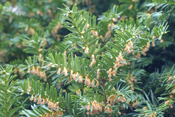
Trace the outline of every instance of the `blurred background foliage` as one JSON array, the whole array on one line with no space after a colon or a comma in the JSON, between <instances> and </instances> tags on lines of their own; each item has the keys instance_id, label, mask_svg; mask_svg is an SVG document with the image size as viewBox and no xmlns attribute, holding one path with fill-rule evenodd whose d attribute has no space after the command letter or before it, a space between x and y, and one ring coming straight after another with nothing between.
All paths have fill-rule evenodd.
<instances>
[{"instance_id":1,"label":"blurred background foliage","mask_svg":"<svg viewBox=\"0 0 175 117\"><path fill-rule=\"evenodd\" d=\"M64 36L70 32L61 26L56 20L60 18L59 9L57 8L63 8L64 4L70 8L71 8L75 2L80 10L83 9L97 16L98 20L103 19L111 21L111 17L112 17L114 22L117 22L118 20L123 21L129 18L140 19L144 19L142 23L144 23L146 27L152 28L157 25L167 22L169 26L168 29L169 32L162 37L160 37L163 42L157 41L155 43L156 46L151 47L149 51L137 61L139 67L145 70L146 72L142 78L142 81L147 83L143 84L145 91L149 92L151 88L154 92L157 85L159 81L156 76L157 73L161 73L165 68L168 69L174 65L175 61L175 1L173 0L1 0L0 3L2 5L0 8L0 65L5 66L9 63L14 66L16 71L20 75L15 78L17 79L21 78L26 75L20 69L23 64L25 60L28 56L39 55L43 52L40 47L44 50L47 50L46 55L50 52L57 51L60 46L67 49L66 45L59 45L64 40ZM109 16L109 10L113 5L117 5L119 14L115 14L115 13L111 16ZM36 44L29 39L31 38L34 40L39 42L39 45ZM168 117L169 115L168 113L164 114ZM30 109L29 105L25 105L29 107Z\"/></svg>"}]
</instances>

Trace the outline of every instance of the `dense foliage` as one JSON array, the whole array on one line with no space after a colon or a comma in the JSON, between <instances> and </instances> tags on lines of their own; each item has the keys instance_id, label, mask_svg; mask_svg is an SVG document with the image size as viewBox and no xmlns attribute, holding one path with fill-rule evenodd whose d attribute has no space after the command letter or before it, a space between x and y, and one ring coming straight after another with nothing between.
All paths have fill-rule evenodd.
<instances>
[{"instance_id":1,"label":"dense foliage","mask_svg":"<svg viewBox=\"0 0 175 117\"><path fill-rule=\"evenodd\" d=\"M133 116L142 117L171 117L175 116L175 97L175 72L174 63L175 56L174 49L175 27L172 26L175 24L175 0L40 0L36 1L30 0L2 0L0 3L0 95L0 116L5 117L25 116L30 117L56 117L60 116L75 117L103 116L104 117L116 117L120 116L127 117Z\"/></svg>"}]
</instances>

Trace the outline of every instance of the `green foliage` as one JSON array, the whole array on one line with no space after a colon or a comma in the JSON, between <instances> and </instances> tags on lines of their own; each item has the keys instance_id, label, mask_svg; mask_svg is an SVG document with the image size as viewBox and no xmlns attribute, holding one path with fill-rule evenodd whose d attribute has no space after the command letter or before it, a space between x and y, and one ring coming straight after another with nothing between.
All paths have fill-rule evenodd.
<instances>
[{"instance_id":1,"label":"green foliage","mask_svg":"<svg viewBox=\"0 0 175 117\"><path fill-rule=\"evenodd\" d=\"M20 97L19 95L15 93L17 90L19 86L17 84L18 80L15 80L14 82L15 75L13 76L11 75L13 71L12 70L13 67L11 66L7 66L5 69L0 66L1 67L0 70L0 92L1 90L0 95L0 112L2 113L0 113L2 117L12 117L17 110L20 110L18 109L22 107L19 104L18 107L13 107L12 109L12 107L16 102L17 101L18 101Z\"/></svg>"},{"instance_id":2,"label":"green foliage","mask_svg":"<svg viewBox=\"0 0 175 117\"><path fill-rule=\"evenodd\" d=\"M174 26L173 28L175 8L174 0L121 0L115 1L93 0L51 0L27 1L23 2L18 0L9 2L1 2L0 11L0 64L4 67L0 67L0 114L5 117L15 116L40 117L58 116L79 117L99 116L108 117L123 116L154 117L173 116L174 112L175 76L174 61ZM9 67L9 63L14 66L14 71ZM100 2L106 3L95 6L93 5ZM111 4L111 8L107 11L107 10ZM14 12L15 8L19 11ZM14 72L15 76L11 76Z\"/></svg>"}]
</instances>

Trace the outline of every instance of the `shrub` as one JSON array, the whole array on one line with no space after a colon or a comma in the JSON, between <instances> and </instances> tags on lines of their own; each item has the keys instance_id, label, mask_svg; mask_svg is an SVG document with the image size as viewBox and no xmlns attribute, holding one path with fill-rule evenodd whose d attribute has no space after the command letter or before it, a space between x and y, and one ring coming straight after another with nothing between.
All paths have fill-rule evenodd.
<instances>
[{"instance_id":1,"label":"shrub","mask_svg":"<svg viewBox=\"0 0 175 117\"><path fill-rule=\"evenodd\" d=\"M0 6L2 19L5 19L5 15L21 19L20 22L14 23L19 25L15 28L15 32L8 32L9 36L5 34L0 41L2 50L0 52L2 63L9 63L14 66L14 73L12 73L12 66L2 64L6 69L0 68L0 109L2 116L7 117L14 115L34 117L39 116L43 117L72 116L80 117L87 116L102 116L106 117L125 116L145 116L152 117L170 115L174 114L173 108L174 100L174 75L175 71L173 66L169 64L160 71L153 71L149 72L145 67L151 64L152 60L150 56L152 53L148 50L155 48L159 49L172 44L162 40L168 36L168 20L174 12L174 2L169 0L167 2L155 0L151 3L134 0L131 1L125 0L119 2L120 6L115 5L109 10L97 18L96 16L84 10L78 10L76 3L71 7L66 6L57 10L55 9L55 14L48 11L47 15L41 15L44 13L32 9L38 14L31 16L34 18L23 22L24 16L18 16L7 10L11 5L7 2L4 6ZM6 60L10 56L4 53L12 54L14 50L17 53L22 52L23 57L16 57L21 59ZM50 2L47 8L51 8L55 1L46 1L37 3L46 5ZM137 7L142 4L150 9L146 12L141 8ZM26 2L24 6L29 4L36 5L34 2ZM10 77L11 74L17 74L21 77ZM50 22L51 13L55 19ZM169 15L164 14L168 10ZM7 48L8 45L13 48ZM142 11L137 14L138 10ZM6 25L11 26L13 23ZM41 20L39 16L43 16ZM25 12L29 13L27 9ZM59 11L57 15L56 11ZM1 33L5 30L4 28Z\"/></svg>"}]
</instances>

